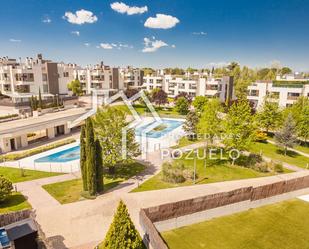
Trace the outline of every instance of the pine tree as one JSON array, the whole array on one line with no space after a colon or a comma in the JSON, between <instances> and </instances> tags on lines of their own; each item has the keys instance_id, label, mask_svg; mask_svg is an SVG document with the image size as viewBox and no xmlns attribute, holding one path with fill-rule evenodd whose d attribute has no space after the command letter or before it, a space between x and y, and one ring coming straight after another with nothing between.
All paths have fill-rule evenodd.
<instances>
[{"instance_id":1,"label":"pine tree","mask_svg":"<svg viewBox=\"0 0 309 249\"><path fill-rule=\"evenodd\" d=\"M186 121L184 123L183 128L185 132L189 135L189 140L194 140L196 138L197 130L197 124L199 120L199 118L196 112L195 111L191 111L187 114L186 119Z\"/></svg>"},{"instance_id":2,"label":"pine tree","mask_svg":"<svg viewBox=\"0 0 309 249\"><path fill-rule=\"evenodd\" d=\"M101 248L104 249L144 249L146 248L142 241L142 240L131 219L125 204L121 201L120 201L112 223Z\"/></svg>"},{"instance_id":3,"label":"pine tree","mask_svg":"<svg viewBox=\"0 0 309 249\"><path fill-rule=\"evenodd\" d=\"M96 186L96 148L94 134L93 126L91 118L87 118L86 123L86 148L87 156L86 154L87 160L87 164L86 162L87 168L87 184L89 193L92 197L93 196L97 193Z\"/></svg>"},{"instance_id":4,"label":"pine tree","mask_svg":"<svg viewBox=\"0 0 309 249\"><path fill-rule=\"evenodd\" d=\"M283 125L283 126L279 132L275 133L275 139L278 146L283 147L284 151L285 156L287 153L288 148L293 148L297 141L297 138L295 134L296 132L296 127L292 114L290 113L287 117Z\"/></svg>"},{"instance_id":5,"label":"pine tree","mask_svg":"<svg viewBox=\"0 0 309 249\"><path fill-rule=\"evenodd\" d=\"M82 177L83 185L83 189L84 191L88 191L87 178L87 165L86 148L85 140L86 138L86 133L85 129L86 129L85 125L82 125L81 129L80 140L80 165Z\"/></svg>"},{"instance_id":6,"label":"pine tree","mask_svg":"<svg viewBox=\"0 0 309 249\"><path fill-rule=\"evenodd\" d=\"M103 178L103 166L102 149L100 143L100 142L97 138L95 142L96 144L96 184L97 192L101 193L104 189Z\"/></svg>"}]
</instances>

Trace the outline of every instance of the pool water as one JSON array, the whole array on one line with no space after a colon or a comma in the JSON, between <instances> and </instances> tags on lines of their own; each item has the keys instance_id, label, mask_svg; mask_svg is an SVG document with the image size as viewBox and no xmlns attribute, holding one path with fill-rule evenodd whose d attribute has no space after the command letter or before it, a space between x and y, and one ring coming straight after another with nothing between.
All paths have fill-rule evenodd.
<instances>
[{"instance_id":1,"label":"pool water","mask_svg":"<svg viewBox=\"0 0 309 249\"><path fill-rule=\"evenodd\" d=\"M79 159L80 157L80 146L76 146L71 148L52 154L41 158L36 159L35 162L42 163L48 162L53 163L62 163Z\"/></svg>"},{"instance_id":2,"label":"pool water","mask_svg":"<svg viewBox=\"0 0 309 249\"><path fill-rule=\"evenodd\" d=\"M163 122L162 125L167 127L162 130L158 131L153 130L148 132L147 135L147 137L152 138L159 138L169 133L175 129L179 127L183 124L183 121L166 119L162 119ZM150 123L142 126L135 129L135 132L136 136L141 136L143 131L155 123L155 121L154 121Z\"/></svg>"}]
</instances>

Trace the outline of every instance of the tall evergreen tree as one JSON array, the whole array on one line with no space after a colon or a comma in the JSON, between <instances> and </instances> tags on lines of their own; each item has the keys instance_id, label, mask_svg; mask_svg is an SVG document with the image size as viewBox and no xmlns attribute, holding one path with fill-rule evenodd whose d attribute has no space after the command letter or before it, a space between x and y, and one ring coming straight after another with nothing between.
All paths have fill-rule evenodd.
<instances>
[{"instance_id":1,"label":"tall evergreen tree","mask_svg":"<svg viewBox=\"0 0 309 249\"><path fill-rule=\"evenodd\" d=\"M189 135L189 140L194 140L196 138L197 130L197 126L199 119L199 118L196 112L194 111L190 111L186 116L186 121L184 122L183 127L184 131Z\"/></svg>"},{"instance_id":2,"label":"tall evergreen tree","mask_svg":"<svg viewBox=\"0 0 309 249\"><path fill-rule=\"evenodd\" d=\"M42 109L43 107L42 97L41 93L41 89L39 87L39 97L38 108Z\"/></svg>"},{"instance_id":3,"label":"tall evergreen tree","mask_svg":"<svg viewBox=\"0 0 309 249\"><path fill-rule=\"evenodd\" d=\"M96 184L97 192L101 193L104 189L103 178L103 166L102 149L100 143L100 142L97 138L95 142L96 144Z\"/></svg>"},{"instance_id":4,"label":"tall evergreen tree","mask_svg":"<svg viewBox=\"0 0 309 249\"><path fill-rule=\"evenodd\" d=\"M82 177L83 185L83 189L84 191L88 191L87 171L87 161L86 144L86 129L85 125L82 125L81 129L80 140L80 165Z\"/></svg>"},{"instance_id":5,"label":"tall evergreen tree","mask_svg":"<svg viewBox=\"0 0 309 249\"><path fill-rule=\"evenodd\" d=\"M131 219L125 204L121 200L120 202L111 225L101 248L104 249L144 249L146 248L142 240Z\"/></svg>"},{"instance_id":6,"label":"tall evergreen tree","mask_svg":"<svg viewBox=\"0 0 309 249\"><path fill-rule=\"evenodd\" d=\"M293 148L297 141L297 138L295 134L296 132L296 127L295 122L291 113L290 113L285 120L283 126L280 131L275 133L275 139L278 146L283 147L284 151L285 156L287 153L288 148Z\"/></svg>"},{"instance_id":7,"label":"tall evergreen tree","mask_svg":"<svg viewBox=\"0 0 309 249\"><path fill-rule=\"evenodd\" d=\"M87 164L86 162L87 168L87 183L89 194L92 196L96 194L97 193L96 184L96 146L95 142L93 126L91 118L87 118L86 123L86 142L87 160Z\"/></svg>"}]
</instances>

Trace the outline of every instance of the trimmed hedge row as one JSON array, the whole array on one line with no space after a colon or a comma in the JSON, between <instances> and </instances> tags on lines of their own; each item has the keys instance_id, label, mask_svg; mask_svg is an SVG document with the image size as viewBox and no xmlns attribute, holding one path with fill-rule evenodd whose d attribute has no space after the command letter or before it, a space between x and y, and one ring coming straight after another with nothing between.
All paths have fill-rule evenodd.
<instances>
[{"instance_id":1,"label":"trimmed hedge row","mask_svg":"<svg viewBox=\"0 0 309 249\"><path fill-rule=\"evenodd\" d=\"M45 146L42 146L38 148L32 149L19 153L10 154L6 155L0 155L0 162L7 161L13 161L21 159L27 157L44 152L48 150L52 149L68 144L72 143L76 141L74 138L71 138L55 143Z\"/></svg>"},{"instance_id":2,"label":"trimmed hedge row","mask_svg":"<svg viewBox=\"0 0 309 249\"><path fill-rule=\"evenodd\" d=\"M3 120L11 118L18 117L18 114L9 114L11 115L0 116L0 120Z\"/></svg>"}]
</instances>

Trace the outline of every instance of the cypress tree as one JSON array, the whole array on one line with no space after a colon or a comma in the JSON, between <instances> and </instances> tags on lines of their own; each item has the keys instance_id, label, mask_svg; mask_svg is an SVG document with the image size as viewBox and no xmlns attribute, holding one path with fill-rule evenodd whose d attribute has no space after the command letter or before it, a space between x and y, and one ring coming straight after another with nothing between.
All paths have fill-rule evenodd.
<instances>
[{"instance_id":1,"label":"cypress tree","mask_svg":"<svg viewBox=\"0 0 309 249\"><path fill-rule=\"evenodd\" d=\"M82 177L83 185L83 190L86 191L88 190L87 179L87 168L86 145L85 141L86 137L86 130L85 125L82 125L81 129L80 140L80 165Z\"/></svg>"},{"instance_id":2,"label":"cypress tree","mask_svg":"<svg viewBox=\"0 0 309 249\"><path fill-rule=\"evenodd\" d=\"M43 107L42 100L41 91L39 87L39 104L38 105L40 106L38 106L41 110Z\"/></svg>"},{"instance_id":3,"label":"cypress tree","mask_svg":"<svg viewBox=\"0 0 309 249\"><path fill-rule=\"evenodd\" d=\"M97 138L96 141L96 182L97 192L101 192L104 190L103 177L103 166L102 149L100 143L100 142Z\"/></svg>"},{"instance_id":4,"label":"cypress tree","mask_svg":"<svg viewBox=\"0 0 309 249\"><path fill-rule=\"evenodd\" d=\"M94 133L93 126L91 118L86 119L86 143L87 161L86 166L87 164L87 182L89 194L92 196L96 194L97 191L96 188L96 146L94 137Z\"/></svg>"},{"instance_id":5,"label":"cypress tree","mask_svg":"<svg viewBox=\"0 0 309 249\"><path fill-rule=\"evenodd\" d=\"M142 249L146 248L142 241L142 240L131 219L125 204L121 201L120 201L112 223L107 234L105 239L103 243L103 247L101 248L108 249L118 249L122 248L129 249Z\"/></svg>"}]
</instances>

